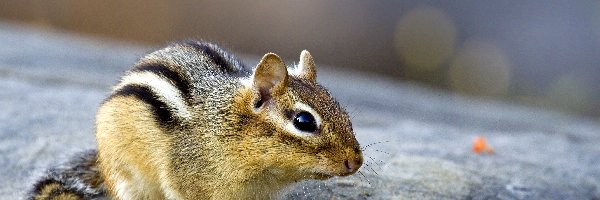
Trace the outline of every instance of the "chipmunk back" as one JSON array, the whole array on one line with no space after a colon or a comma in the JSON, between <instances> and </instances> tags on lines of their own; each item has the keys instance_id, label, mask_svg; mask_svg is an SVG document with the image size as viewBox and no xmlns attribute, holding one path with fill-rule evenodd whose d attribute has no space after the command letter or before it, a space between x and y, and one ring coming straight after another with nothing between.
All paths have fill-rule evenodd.
<instances>
[{"instance_id":1,"label":"chipmunk back","mask_svg":"<svg viewBox=\"0 0 600 200\"><path fill-rule=\"evenodd\" d=\"M326 89L316 83L316 71L312 56L306 51L302 51L299 64L288 69L284 63L277 55L270 53L265 55L254 69L246 67L230 54L213 44L195 41L188 41L174 44L145 56L130 70L122 78L98 110L96 124L97 152L90 152L87 161L94 160L98 175L90 180L83 181L96 193L80 193L72 196L84 198L95 198L104 194L116 199L272 199L277 197L282 189L300 180L309 179L325 179L335 176L346 176L354 173L362 166L363 159L359 144L355 139L349 116ZM68 186L60 181L48 189L42 180L36 186L32 195L33 199L51 199L49 193ZM76 188L63 193L69 195Z\"/></svg>"}]
</instances>

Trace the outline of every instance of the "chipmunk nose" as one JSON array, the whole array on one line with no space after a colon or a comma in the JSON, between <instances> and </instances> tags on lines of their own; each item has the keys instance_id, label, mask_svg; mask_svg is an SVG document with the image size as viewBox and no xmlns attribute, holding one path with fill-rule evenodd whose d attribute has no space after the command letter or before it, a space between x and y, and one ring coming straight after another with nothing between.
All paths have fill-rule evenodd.
<instances>
[{"instance_id":1,"label":"chipmunk nose","mask_svg":"<svg viewBox=\"0 0 600 200\"><path fill-rule=\"evenodd\" d=\"M358 157L360 158L355 159L345 160L344 163L346 171L347 172L343 175L345 176L353 174L361 167L363 162L362 158Z\"/></svg>"}]
</instances>

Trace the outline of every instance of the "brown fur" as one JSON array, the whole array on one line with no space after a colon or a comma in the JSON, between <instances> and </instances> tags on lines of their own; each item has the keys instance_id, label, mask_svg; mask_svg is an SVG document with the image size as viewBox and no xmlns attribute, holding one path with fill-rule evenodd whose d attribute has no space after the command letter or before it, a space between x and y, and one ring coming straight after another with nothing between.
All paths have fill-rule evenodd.
<instances>
[{"instance_id":1,"label":"brown fur","mask_svg":"<svg viewBox=\"0 0 600 200\"><path fill-rule=\"evenodd\" d=\"M162 71L155 71L181 94L175 98L164 88L157 94L144 93L139 85L134 85L137 95L121 91L116 86L114 93L101 106L97 114L96 129L99 168L108 194L115 199L272 199L277 197L282 189L295 182L306 179L325 179L335 176L346 176L354 173L363 162L359 145L354 136L351 123L346 112L324 88L316 83L316 72L312 56L306 51L302 52L300 66L288 69L280 58L272 53L266 54L253 71L242 65L229 54L212 44L192 41L172 45L142 58L133 70L156 68L158 62ZM299 103L312 109L322 122L315 133L294 133L292 121L295 113L303 111L296 107ZM166 102L182 102L185 108L176 107ZM130 70L122 80L128 81L127 75L138 73Z\"/></svg>"}]
</instances>

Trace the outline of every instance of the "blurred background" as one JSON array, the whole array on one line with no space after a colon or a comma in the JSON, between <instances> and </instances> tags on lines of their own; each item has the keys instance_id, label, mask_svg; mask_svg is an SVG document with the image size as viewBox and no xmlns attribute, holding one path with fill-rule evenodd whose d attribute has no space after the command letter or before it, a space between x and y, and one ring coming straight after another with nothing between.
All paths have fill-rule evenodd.
<instances>
[{"instance_id":1,"label":"blurred background","mask_svg":"<svg viewBox=\"0 0 600 200\"><path fill-rule=\"evenodd\" d=\"M310 50L318 63L336 67L340 70L358 70L383 78L412 82L429 87L485 98L516 102L600 119L600 0L563 1L532 0L480 1L454 1L392 0L370 1L353 0L303 1L285 1L273 0L251 1L236 0L224 1L161 0L127 1L115 0L93 1L65 0L1 0L0 5L0 20L44 28L69 31L158 47L179 39L198 38L217 42L236 53L259 56L267 52L274 52L291 61L297 59L302 48Z\"/></svg>"}]
</instances>

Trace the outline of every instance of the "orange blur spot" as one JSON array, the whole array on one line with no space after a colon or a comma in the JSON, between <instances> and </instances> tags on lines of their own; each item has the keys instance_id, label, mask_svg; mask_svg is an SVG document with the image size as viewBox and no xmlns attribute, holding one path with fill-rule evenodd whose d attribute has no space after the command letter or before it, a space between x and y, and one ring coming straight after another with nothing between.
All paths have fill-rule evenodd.
<instances>
[{"instance_id":1,"label":"orange blur spot","mask_svg":"<svg viewBox=\"0 0 600 200\"><path fill-rule=\"evenodd\" d=\"M485 137L481 136L479 136L475 138L473 142L472 151L477 154L484 153L492 154L494 151L487 143Z\"/></svg>"}]
</instances>

